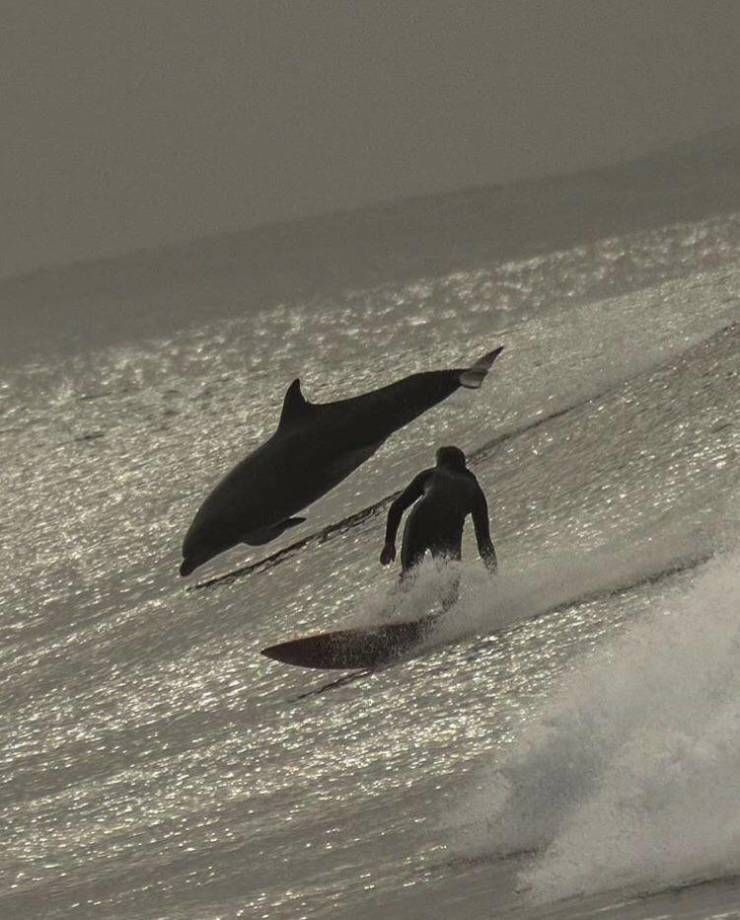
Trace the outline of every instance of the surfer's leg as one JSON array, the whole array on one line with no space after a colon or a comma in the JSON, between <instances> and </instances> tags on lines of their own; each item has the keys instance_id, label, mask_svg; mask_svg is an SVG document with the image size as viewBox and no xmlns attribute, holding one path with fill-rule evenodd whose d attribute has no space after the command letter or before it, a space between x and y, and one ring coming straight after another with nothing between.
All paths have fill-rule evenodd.
<instances>
[{"instance_id":1,"label":"surfer's leg","mask_svg":"<svg viewBox=\"0 0 740 920\"><path fill-rule=\"evenodd\" d=\"M407 539L408 533L408 527L404 537L401 553L401 572L399 578L399 586L402 591L409 591L412 587L417 573L418 567L424 559L427 549L426 545L413 544Z\"/></svg>"},{"instance_id":2,"label":"surfer's leg","mask_svg":"<svg viewBox=\"0 0 740 920\"><path fill-rule=\"evenodd\" d=\"M414 580L417 569L423 560L426 553L426 549L418 553L409 554L402 553L402 567L399 579L402 588L406 589L410 588Z\"/></svg>"},{"instance_id":3,"label":"surfer's leg","mask_svg":"<svg viewBox=\"0 0 740 920\"><path fill-rule=\"evenodd\" d=\"M457 562L461 561L461 546L459 541L453 540L437 543L431 550L434 559L445 565L452 561ZM459 597L460 584L461 576L459 570L447 573L449 579L443 589L441 600L441 605L443 613L455 605Z\"/></svg>"},{"instance_id":4,"label":"surfer's leg","mask_svg":"<svg viewBox=\"0 0 740 920\"><path fill-rule=\"evenodd\" d=\"M455 605L459 597L461 576L459 572L455 572L451 577L449 582L445 587L441 602L442 612L446 612Z\"/></svg>"},{"instance_id":5,"label":"surfer's leg","mask_svg":"<svg viewBox=\"0 0 740 920\"><path fill-rule=\"evenodd\" d=\"M401 551L402 580L413 569L422 562L427 551L430 548L416 517L412 512L404 530Z\"/></svg>"}]
</instances>

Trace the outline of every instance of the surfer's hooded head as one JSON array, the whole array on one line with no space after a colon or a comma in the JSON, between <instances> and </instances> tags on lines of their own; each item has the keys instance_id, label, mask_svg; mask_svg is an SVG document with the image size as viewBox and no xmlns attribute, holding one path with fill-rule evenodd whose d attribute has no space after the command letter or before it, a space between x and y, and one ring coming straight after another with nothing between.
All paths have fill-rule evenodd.
<instances>
[{"instance_id":1,"label":"surfer's hooded head","mask_svg":"<svg viewBox=\"0 0 740 920\"><path fill-rule=\"evenodd\" d=\"M466 459L464 453L460 448L453 446L445 446L438 449L436 453L436 462L438 467L454 470L462 470L466 469Z\"/></svg>"}]
</instances>

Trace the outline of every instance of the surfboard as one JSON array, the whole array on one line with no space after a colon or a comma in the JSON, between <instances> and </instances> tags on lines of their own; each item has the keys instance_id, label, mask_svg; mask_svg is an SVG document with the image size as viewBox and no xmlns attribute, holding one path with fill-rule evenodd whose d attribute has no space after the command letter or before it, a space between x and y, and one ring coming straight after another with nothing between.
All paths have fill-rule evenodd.
<instances>
[{"instance_id":1,"label":"surfboard","mask_svg":"<svg viewBox=\"0 0 740 920\"><path fill-rule=\"evenodd\" d=\"M340 630L315 634L283 642L263 649L260 654L287 664L309 668L346 670L379 668L401 658L426 637L438 616L430 615L419 620Z\"/></svg>"},{"instance_id":2,"label":"surfboard","mask_svg":"<svg viewBox=\"0 0 740 920\"><path fill-rule=\"evenodd\" d=\"M261 654L287 664L308 668L371 671L404 659L427 637L442 614L435 613L414 621L380 624L368 627L332 631L310 635L280 643L261 650ZM607 595L618 595L698 567L712 557L712 553L703 551L696 555L677 559L660 571L645 574L626 585L596 589L580 596L574 597L537 612L524 620L505 629L490 631L481 641L486 644L493 639L498 640L503 632L513 633L525 627L533 621L569 608L575 604Z\"/></svg>"}]
</instances>

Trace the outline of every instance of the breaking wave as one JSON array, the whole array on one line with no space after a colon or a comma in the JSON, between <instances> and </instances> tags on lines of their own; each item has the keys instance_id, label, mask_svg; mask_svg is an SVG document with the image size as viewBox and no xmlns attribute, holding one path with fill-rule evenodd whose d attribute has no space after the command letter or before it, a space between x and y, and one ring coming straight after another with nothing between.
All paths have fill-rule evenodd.
<instances>
[{"instance_id":1,"label":"breaking wave","mask_svg":"<svg viewBox=\"0 0 740 920\"><path fill-rule=\"evenodd\" d=\"M539 715L521 727L519 738L491 771L486 773L453 817L457 847L463 855L496 857L510 852L534 852L520 871L519 882L537 902L617 888L651 890L740 872L740 813L737 808L740 755L740 554L736 549L716 557L702 567L689 590L677 599L657 601L648 616L577 664Z\"/></svg>"}]
</instances>

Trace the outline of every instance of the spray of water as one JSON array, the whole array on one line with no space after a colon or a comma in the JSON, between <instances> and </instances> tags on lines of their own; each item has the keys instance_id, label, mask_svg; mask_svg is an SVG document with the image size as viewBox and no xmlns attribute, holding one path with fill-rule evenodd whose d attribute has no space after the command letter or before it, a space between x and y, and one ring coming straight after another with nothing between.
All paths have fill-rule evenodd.
<instances>
[{"instance_id":1,"label":"spray of water","mask_svg":"<svg viewBox=\"0 0 740 920\"><path fill-rule=\"evenodd\" d=\"M676 601L658 601L649 616L593 653L565 677L558 691L537 718L523 725L515 745L478 784L478 790L458 809L453 822L464 829L458 842L464 854L495 856L514 851L533 851L520 875L520 883L539 901L627 886L646 891L740 871L740 616L740 551L723 553L701 568L687 593Z\"/></svg>"},{"instance_id":2,"label":"spray of water","mask_svg":"<svg viewBox=\"0 0 740 920\"><path fill-rule=\"evenodd\" d=\"M724 539L715 518L709 525L686 526L686 514L680 514L651 534L629 533L617 543L609 543L590 551L553 553L534 560L530 557L510 559L507 554L497 575L491 577L479 561L439 563L427 558L408 583L393 585L390 589L376 585L364 598L346 625L365 626L383 621L415 620L441 610L440 599L449 597L459 582L459 600L439 621L428 645L446 644L469 636L503 632L521 623L575 602L629 588L704 561Z\"/></svg>"}]
</instances>

